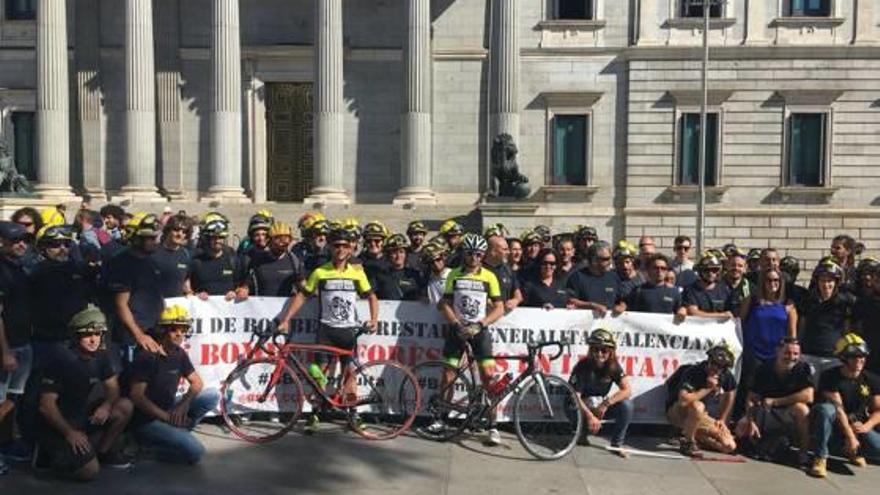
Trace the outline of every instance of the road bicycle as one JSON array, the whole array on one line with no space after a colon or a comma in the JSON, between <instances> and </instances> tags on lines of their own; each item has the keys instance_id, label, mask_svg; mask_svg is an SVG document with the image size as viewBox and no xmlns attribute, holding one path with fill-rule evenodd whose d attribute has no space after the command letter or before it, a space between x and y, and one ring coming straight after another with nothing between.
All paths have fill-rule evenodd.
<instances>
[{"instance_id":1,"label":"road bicycle","mask_svg":"<svg viewBox=\"0 0 880 495\"><path fill-rule=\"evenodd\" d=\"M518 440L529 453L542 460L554 460L565 456L573 449L584 426L576 392L568 382L558 376L545 373L537 363L539 359L548 359L541 351L548 347L558 347L558 352L549 357L549 362L559 358L568 344L558 341L527 344L527 354L518 356L495 356L496 359L525 362L525 370L515 379L509 372L487 387L477 384L476 379L479 375L470 342L465 339L465 353L458 366L453 366L444 361L426 361L412 368L422 390L421 402L422 416L412 430L422 438L438 441L448 441L460 435L466 429L478 430L492 427L492 415L507 398L512 397L512 410L509 414ZM444 374L448 377L445 386L443 380Z\"/></svg>"},{"instance_id":2,"label":"road bicycle","mask_svg":"<svg viewBox=\"0 0 880 495\"><path fill-rule=\"evenodd\" d=\"M313 412L320 411L322 415L342 417L358 435L371 440L385 440L395 438L410 427L418 412L421 392L415 377L409 368L395 361L379 360L361 363L356 352L325 345L288 342L288 336L277 333L273 327L252 334L253 349L228 375L221 385L220 412L227 426L238 437L249 442L264 443L278 439L294 428L303 411L304 402L308 402ZM320 353L328 357L329 364L319 373L315 372L315 359ZM357 393L347 393L343 385L351 375L357 381ZM352 362L338 373L332 373L344 357ZM356 332L356 339L369 331L365 327ZM250 418L245 421L241 419L242 414Z\"/></svg>"}]
</instances>

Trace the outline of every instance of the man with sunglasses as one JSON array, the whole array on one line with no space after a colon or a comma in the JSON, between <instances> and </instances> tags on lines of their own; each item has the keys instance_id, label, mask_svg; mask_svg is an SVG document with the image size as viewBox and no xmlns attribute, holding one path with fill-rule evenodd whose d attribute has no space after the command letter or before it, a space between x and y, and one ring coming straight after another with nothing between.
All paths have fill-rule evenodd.
<instances>
[{"instance_id":1,"label":"man with sunglasses","mask_svg":"<svg viewBox=\"0 0 880 495\"><path fill-rule=\"evenodd\" d=\"M587 309L592 310L602 316L612 307L619 298L619 281L617 275L610 269L612 257L611 249L608 243L603 241L597 241L590 246L587 253L588 266L573 273L569 276L566 287L569 294L568 305L576 309Z\"/></svg>"},{"instance_id":2,"label":"man with sunglasses","mask_svg":"<svg viewBox=\"0 0 880 495\"><path fill-rule=\"evenodd\" d=\"M388 230L385 225L378 221L372 221L365 225L363 231L363 250L355 259L358 263L362 264L364 270L370 283L374 288L377 284L377 276L388 269L389 264L384 251L384 244L389 235Z\"/></svg>"},{"instance_id":3,"label":"man with sunglasses","mask_svg":"<svg viewBox=\"0 0 880 495\"><path fill-rule=\"evenodd\" d=\"M454 330L451 335L446 335L443 353L444 359L450 366L457 367L465 349L463 340L470 340L475 358L479 363L480 373L483 385L493 383L495 364L492 352L492 338L487 328L504 315L504 307L497 278L492 272L482 266L482 261L488 245L484 238L475 234L466 234L460 245L463 256L463 265L453 269L448 277L443 299L438 303L438 308L445 320L451 324ZM499 431L494 426L489 429L487 443L498 446L501 441ZM441 390L451 381L452 377L449 372L442 377ZM445 427L441 424L434 424L428 428L435 429Z\"/></svg>"},{"instance_id":4,"label":"man with sunglasses","mask_svg":"<svg viewBox=\"0 0 880 495\"><path fill-rule=\"evenodd\" d=\"M784 452L778 447L793 443L800 449L799 462L806 463L809 444L809 411L814 398L813 375L812 367L801 359L800 343L793 337L783 337L777 346L775 359L762 363L755 372L747 388L746 412L737 424L736 431L737 437L752 444L759 456L774 456ZM776 441L783 438L784 442Z\"/></svg>"},{"instance_id":5,"label":"man with sunglasses","mask_svg":"<svg viewBox=\"0 0 880 495\"><path fill-rule=\"evenodd\" d=\"M228 222L222 219L214 218L205 223L200 230L200 238L203 242L203 250L193 258L190 281L193 291L202 299L206 299L210 296L223 296L229 301L236 299L240 300L248 298L249 290L247 282L248 264L246 258L237 254L233 248L228 245L229 229Z\"/></svg>"},{"instance_id":6,"label":"man with sunglasses","mask_svg":"<svg viewBox=\"0 0 880 495\"><path fill-rule=\"evenodd\" d=\"M864 340L854 333L847 333L836 342L834 353L842 362L841 366L829 369L822 373L819 382L819 397L811 412L812 424L812 446L814 458L808 474L817 477L825 477L827 473L827 459L831 450L841 450L853 466L862 467L867 466L866 457L876 460L880 459L880 377L864 369L870 352Z\"/></svg>"},{"instance_id":7,"label":"man with sunglasses","mask_svg":"<svg viewBox=\"0 0 880 495\"><path fill-rule=\"evenodd\" d=\"M666 382L667 389L666 414L670 424L682 430L682 437L680 441L680 451L684 456L698 456L700 447L707 448L724 453L732 453L736 448L736 442L727 425L734 404L737 385L736 379L731 371L735 358L733 352L725 342L711 346L707 353L707 359L699 363L680 367ZM705 401L710 398L717 398L720 402L719 418L713 418L707 413Z\"/></svg>"},{"instance_id":8,"label":"man with sunglasses","mask_svg":"<svg viewBox=\"0 0 880 495\"><path fill-rule=\"evenodd\" d=\"M727 257L725 269L722 274L723 283L725 284L730 292L730 310L735 315L739 315L741 307L744 301L748 300L750 296L756 292L756 288L745 276L747 268L746 254L738 249L727 252Z\"/></svg>"},{"instance_id":9,"label":"man with sunglasses","mask_svg":"<svg viewBox=\"0 0 880 495\"><path fill-rule=\"evenodd\" d=\"M421 285L421 275L417 270L407 266L407 253L410 246L408 238L401 234L394 234L388 238L383 249L388 259L388 265L386 269L378 274L376 278L376 289L377 297L381 300L414 301L419 300L422 294Z\"/></svg>"},{"instance_id":10,"label":"man with sunglasses","mask_svg":"<svg viewBox=\"0 0 880 495\"><path fill-rule=\"evenodd\" d=\"M673 314L677 323L683 321L686 315L686 310L682 303L682 296L678 288L665 284L665 277L669 270L669 260L664 254L657 254L653 255L647 266L648 270L648 281L633 289L626 299L620 299L614 309L615 314L627 311Z\"/></svg>"},{"instance_id":11,"label":"man with sunglasses","mask_svg":"<svg viewBox=\"0 0 880 495\"><path fill-rule=\"evenodd\" d=\"M13 450L12 433L12 424L15 410L21 405L21 399L25 392L25 386L30 375L33 361L32 336L32 311L28 288L30 282L20 262L27 248L26 241L28 234L25 228L18 224L6 221L0 221L0 315L2 319L0 323L0 431L4 435L0 440L4 453L9 453ZM0 455L0 475L5 468Z\"/></svg>"},{"instance_id":12,"label":"man with sunglasses","mask_svg":"<svg viewBox=\"0 0 880 495\"><path fill-rule=\"evenodd\" d=\"M451 270L445 263L447 254L447 250L445 242L428 242L422 250L422 256L423 262L426 267L423 279L425 293L424 296L431 305L437 305L442 299L445 291L446 281Z\"/></svg>"},{"instance_id":13,"label":"man with sunglasses","mask_svg":"<svg viewBox=\"0 0 880 495\"><path fill-rule=\"evenodd\" d=\"M184 215L176 215L170 217L163 226L161 243L151 255L160 271L162 283L160 290L164 298L179 297L191 293L189 278L192 269L193 255L188 246L191 227L189 218Z\"/></svg>"},{"instance_id":14,"label":"man with sunglasses","mask_svg":"<svg viewBox=\"0 0 880 495\"><path fill-rule=\"evenodd\" d=\"M207 413L215 408L219 400L219 393L213 389L205 389L201 378L194 368L185 350L181 347L191 330L192 321L186 309L177 304L163 310L156 327L156 337L164 349L164 355L140 353L132 366L130 382L130 397L136 408L132 424L132 429L140 447L160 461L181 464L197 464L205 454L205 448L191 432ZM181 378L188 383L187 391L180 399L176 397Z\"/></svg>"},{"instance_id":15,"label":"man with sunglasses","mask_svg":"<svg viewBox=\"0 0 880 495\"><path fill-rule=\"evenodd\" d=\"M677 275L679 275L683 272L694 268L694 263L691 258L692 241L690 237L682 235L683 236L677 236L674 240L674 256L671 267L673 272Z\"/></svg>"},{"instance_id":16,"label":"man with sunglasses","mask_svg":"<svg viewBox=\"0 0 880 495\"><path fill-rule=\"evenodd\" d=\"M731 310L731 296L727 285L721 282L722 260L711 253L706 253L701 258L696 266L699 277L697 281L685 289L683 297L683 304L686 308L687 314L691 316L710 317L728 319L732 319L734 315Z\"/></svg>"},{"instance_id":17,"label":"man with sunglasses","mask_svg":"<svg viewBox=\"0 0 880 495\"><path fill-rule=\"evenodd\" d=\"M103 338L107 330L106 319L97 307L90 305L70 318L69 329L72 335L70 346L56 349L51 359L52 365L42 370L39 376L39 451L35 464L38 468L46 462L50 468L59 473L80 480L91 480L97 476L101 465L117 468L127 468L132 464L116 447L117 441L129 423L133 410L131 402L120 395L119 372L116 361L104 348Z\"/></svg>"}]
</instances>

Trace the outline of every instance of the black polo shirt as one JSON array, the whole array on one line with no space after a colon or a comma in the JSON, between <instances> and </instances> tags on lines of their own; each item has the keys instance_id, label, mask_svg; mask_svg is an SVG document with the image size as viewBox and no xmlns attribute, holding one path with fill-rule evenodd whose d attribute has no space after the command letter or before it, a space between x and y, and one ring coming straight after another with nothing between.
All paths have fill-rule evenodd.
<instances>
[{"instance_id":1,"label":"black polo shirt","mask_svg":"<svg viewBox=\"0 0 880 495\"><path fill-rule=\"evenodd\" d=\"M378 278L379 274L389 269L390 269L390 263L383 257L378 257L364 251L355 258L361 263L371 285L375 287L378 283Z\"/></svg>"},{"instance_id":2,"label":"black polo shirt","mask_svg":"<svg viewBox=\"0 0 880 495\"><path fill-rule=\"evenodd\" d=\"M164 306L164 301L160 288L162 283L160 270L155 261L149 256L142 257L134 254L130 249L126 249L110 260L107 267L106 286L111 293L130 292L130 297L128 305L138 326L147 331L154 329ZM114 329L114 340L127 345L134 345L134 340L130 333L122 324Z\"/></svg>"},{"instance_id":3,"label":"black polo shirt","mask_svg":"<svg viewBox=\"0 0 880 495\"><path fill-rule=\"evenodd\" d=\"M100 350L92 356L75 349L62 346L53 352L40 377L40 393L58 393L57 405L64 419L77 429L83 429L87 426L90 411L103 396L103 382L118 374L118 370L113 359L107 351ZM41 415L42 428L51 428L46 421Z\"/></svg>"},{"instance_id":4,"label":"black polo shirt","mask_svg":"<svg viewBox=\"0 0 880 495\"><path fill-rule=\"evenodd\" d=\"M567 282L567 289L570 297L580 300L600 304L609 309L615 304L619 296L619 287L618 276L613 272L605 272L598 276L593 274L587 269L583 269L572 273Z\"/></svg>"},{"instance_id":5,"label":"black polo shirt","mask_svg":"<svg viewBox=\"0 0 880 495\"><path fill-rule=\"evenodd\" d=\"M34 341L51 342L64 341L69 339L68 323L74 315L84 309L95 298L94 275L86 265L72 261L60 262L45 259L37 265L31 277L30 299L38 310L33 312Z\"/></svg>"},{"instance_id":6,"label":"black polo shirt","mask_svg":"<svg viewBox=\"0 0 880 495\"><path fill-rule=\"evenodd\" d=\"M731 292L725 282L716 282L715 286L711 289L707 289L702 281L698 281L685 289L683 296L683 306L697 306L701 311L719 313L727 311L731 311Z\"/></svg>"},{"instance_id":7,"label":"black polo shirt","mask_svg":"<svg viewBox=\"0 0 880 495\"><path fill-rule=\"evenodd\" d=\"M681 272L676 275L676 286L683 288L689 287L699 281L699 277L697 273L691 269L681 271Z\"/></svg>"},{"instance_id":8,"label":"black polo shirt","mask_svg":"<svg viewBox=\"0 0 880 495\"><path fill-rule=\"evenodd\" d=\"M303 264L292 252L286 251L280 256L276 258L270 254L264 255L259 262L251 265L250 283L252 294L259 296L267 296L288 297L296 292L298 285L305 277Z\"/></svg>"},{"instance_id":9,"label":"black polo shirt","mask_svg":"<svg viewBox=\"0 0 880 495\"><path fill-rule=\"evenodd\" d=\"M420 299L425 293L422 282L422 277L419 271L408 267L401 269L395 269L390 267L386 270L379 273L376 278L375 290L378 298L382 300L409 301L415 301Z\"/></svg>"},{"instance_id":10,"label":"black polo shirt","mask_svg":"<svg viewBox=\"0 0 880 495\"><path fill-rule=\"evenodd\" d=\"M330 257L329 248L325 247L320 249L317 249L307 241L303 241L296 244L291 250L303 263L306 277L318 267L330 261Z\"/></svg>"},{"instance_id":11,"label":"black polo shirt","mask_svg":"<svg viewBox=\"0 0 880 495\"><path fill-rule=\"evenodd\" d=\"M626 300L632 292L634 290L645 282L637 275L630 278L624 278L617 272L619 284L619 299Z\"/></svg>"},{"instance_id":12,"label":"black polo shirt","mask_svg":"<svg viewBox=\"0 0 880 495\"><path fill-rule=\"evenodd\" d=\"M851 294L838 292L826 301L820 301L816 293L812 292L799 309L799 318L804 320L801 338L803 352L807 354L825 357L832 357L836 342L848 328L847 325L853 311L855 300Z\"/></svg>"},{"instance_id":13,"label":"black polo shirt","mask_svg":"<svg viewBox=\"0 0 880 495\"><path fill-rule=\"evenodd\" d=\"M788 396L813 386L813 368L807 363L802 361L797 363L788 373L782 376L778 375L775 369L775 359L760 364L752 378L749 390L762 398L780 398Z\"/></svg>"},{"instance_id":14,"label":"black polo shirt","mask_svg":"<svg viewBox=\"0 0 880 495\"><path fill-rule=\"evenodd\" d=\"M857 378L847 378L842 373L842 367L838 366L827 370L821 374L819 382L819 393L836 392L840 394L842 403L845 411L849 416L854 416L856 420L863 422L869 418L869 412L874 396L880 395L880 377L869 371L863 371Z\"/></svg>"},{"instance_id":15,"label":"black polo shirt","mask_svg":"<svg viewBox=\"0 0 880 495\"><path fill-rule=\"evenodd\" d=\"M568 294L563 280L554 278L552 282L549 286L538 280L531 280L524 285L523 292L523 301L522 306L527 307L543 307L548 304L556 308L565 308L567 304Z\"/></svg>"},{"instance_id":16,"label":"black polo shirt","mask_svg":"<svg viewBox=\"0 0 880 495\"><path fill-rule=\"evenodd\" d=\"M151 255L160 271L162 280L160 290L164 298L179 297L184 295L184 284L189 275L191 268L193 256L187 247L181 247L177 249L170 249L164 246L160 246Z\"/></svg>"},{"instance_id":17,"label":"black polo shirt","mask_svg":"<svg viewBox=\"0 0 880 495\"><path fill-rule=\"evenodd\" d=\"M190 376L195 370L186 352L176 345L172 350L166 350L166 356L145 352L139 353L131 367L130 384L145 382L147 384L145 396L162 410L168 411L175 405L175 399L181 378ZM155 419L142 411L137 410L131 424L136 427L150 422Z\"/></svg>"},{"instance_id":18,"label":"black polo shirt","mask_svg":"<svg viewBox=\"0 0 880 495\"><path fill-rule=\"evenodd\" d=\"M31 307L28 287L29 281L24 269L18 260L9 258L5 256L0 256L0 301L3 305L2 318L8 344L14 348L29 344L32 336Z\"/></svg>"},{"instance_id":19,"label":"black polo shirt","mask_svg":"<svg viewBox=\"0 0 880 495\"><path fill-rule=\"evenodd\" d=\"M569 382L582 397L606 397L609 393L612 385L615 384L620 387L624 376L623 369L619 366L597 368L590 358L587 357L580 360L572 370Z\"/></svg>"},{"instance_id":20,"label":"black polo shirt","mask_svg":"<svg viewBox=\"0 0 880 495\"><path fill-rule=\"evenodd\" d=\"M674 314L682 307L682 298L680 290L676 287L671 287L664 285L654 285L649 283L645 283L632 291L626 301L628 311L670 314Z\"/></svg>"},{"instance_id":21,"label":"black polo shirt","mask_svg":"<svg viewBox=\"0 0 880 495\"><path fill-rule=\"evenodd\" d=\"M227 246L223 250L219 257L215 257L212 253L206 251L198 254L193 260L190 282L194 292L204 292L213 296L224 295L234 290L245 282L247 273L244 258L235 253L233 249Z\"/></svg>"},{"instance_id":22,"label":"black polo shirt","mask_svg":"<svg viewBox=\"0 0 880 495\"><path fill-rule=\"evenodd\" d=\"M484 263L484 267L491 271L495 275L498 280L502 300L505 301L509 300L517 289L521 289L520 281L515 273L506 262L493 266Z\"/></svg>"},{"instance_id":23,"label":"black polo shirt","mask_svg":"<svg viewBox=\"0 0 880 495\"><path fill-rule=\"evenodd\" d=\"M422 260L423 256L423 252L421 249L418 251L407 251L405 266L421 272L425 267L425 265Z\"/></svg>"}]
</instances>

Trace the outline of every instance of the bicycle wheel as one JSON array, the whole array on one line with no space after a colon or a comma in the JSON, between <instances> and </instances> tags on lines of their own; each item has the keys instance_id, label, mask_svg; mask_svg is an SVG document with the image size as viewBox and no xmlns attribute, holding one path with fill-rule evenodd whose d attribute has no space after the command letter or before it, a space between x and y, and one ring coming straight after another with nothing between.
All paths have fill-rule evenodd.
<instances>
[{"instance_id":1,"label":"bicycle wheel","mask_svg":"<svg viewBox=\"0 0 880 495\"><path fill-rule=\"evenodd\" d=\"M359 391L353 404L345 404L351 427L358 434L367 439L374 440L385 440L395 438L409 428L416 416L420 399L420 389L414 376L408 368L394 361L377 360L360 366L354 371Z\"/></svg>"},{"instance_id":2,"label":"bicycle wheel","mask_svg":"<svg viewBox=\"0 0 880 495\"><path fill-rule=\"evenodd\" d=\"M224 381L221 387L220 411L226 424L235 435L244 440L256 443L265 443L279 438L284 435L294 426L300 415L302 409L303 397L302 385L296 373L285 363L280 364L275 360L268 357L244 362L235 368Z\"/></svg>"},{"instance_id":3,"label":"bicycle wheel","mask_svg":"<svg viewBox=\"0 0 880 495\"><path fill-rule=\"evenodd\" d=\"M568 454L575 445L583 426L583 420L579 410L576 392L564 379L554 375L535 374L532 378L526 381L516 395L513 413L513 418L517 436L524 448L531 454L539 459L550 460L558 459Z\"/></svg>"},{"instance_id":4,"label":"bicycle wheel","mask_svg":"<svg viewBox=\"0 0 880 495\"><path fill-rule=\"evenodd\" d=\"M475 388L471 368L458 368L440 360L424 362L414 367L413 372L421 389L420 416L412 430L423 439L437 441L447 441L459 435L466 426L476 400ZM443 375L453 377L444 387L443 382Z\"/></svg>"}]
</instances>

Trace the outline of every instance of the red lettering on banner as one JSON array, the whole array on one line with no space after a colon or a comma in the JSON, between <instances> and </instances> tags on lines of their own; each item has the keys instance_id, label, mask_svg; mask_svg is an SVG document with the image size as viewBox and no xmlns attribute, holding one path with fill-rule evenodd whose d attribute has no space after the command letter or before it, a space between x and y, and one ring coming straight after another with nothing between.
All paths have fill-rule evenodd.
<instances>
[{"instance_id":1,"label":"red lettering on banner","mask_svg":"<svg viewBox=\"0 0 880 495\"><path fill-rule=\"evenodd\" d=\"M677 370L680 365L679 359L677 358L668 359L664 358L662 361L663 371L662 378L666 379L670 376Z\"/></svg>"},{"instance_id":2,"label":"red lettering on banner","mask_svg":"<svg viewBox=\"0 0 880 495\"><path fill-rule=\"evenodd\" d=\"M637 376L640 376L653 378L655 375L653 363L653 359L650 357L644 357L641 362L641 365Z\"/></svg>"},{"instance_id":3,"label":"red lettering on banner","mask_svg":"<svg viewBox=\"0 0 880 495\"><path fill-rule=\"evenodd\" d=\"M214 365L218 363L219 359L217 345L213 344L204 344L200 347L202 347L201 357L200 361L202 365Z\"/></svg>"}]
</instances>

